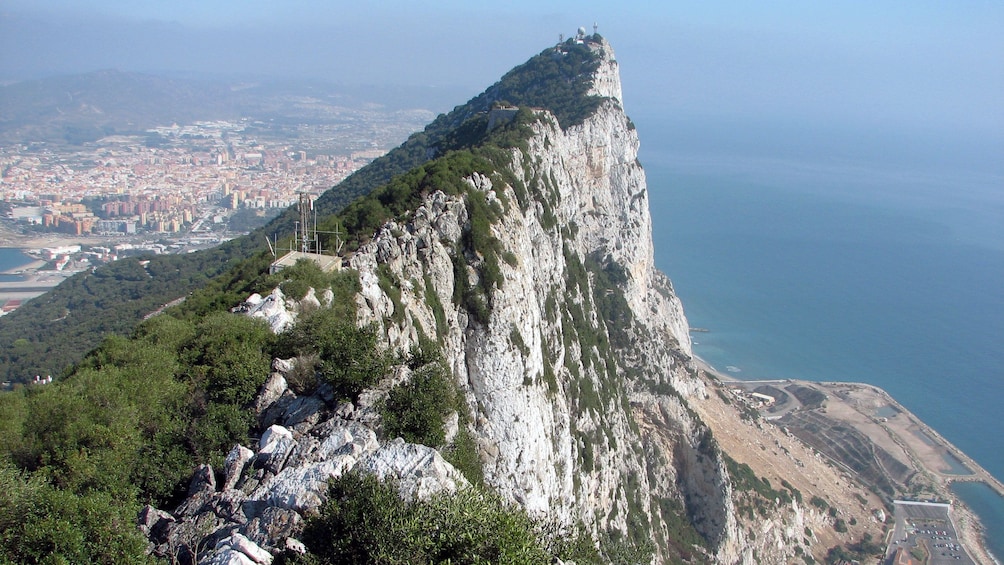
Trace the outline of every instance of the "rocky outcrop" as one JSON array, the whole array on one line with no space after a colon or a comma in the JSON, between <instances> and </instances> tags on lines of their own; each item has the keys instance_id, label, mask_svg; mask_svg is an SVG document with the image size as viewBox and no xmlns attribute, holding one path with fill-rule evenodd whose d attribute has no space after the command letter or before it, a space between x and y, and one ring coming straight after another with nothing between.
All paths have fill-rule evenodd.
<instances>
[{"instance_id":1,"label":"rocky outcrop","mask_svg":"<svg viewBox=\"0 0 1004 565\"><path fill-rule=\"evenodd\" d=\"M402 499L427 498L442 492L453 492L468 485L462 475L430 447L405 443L400 439L381 445L373 429L352 417L366 415L366 410L346 410L344 406L329 407L323 387L314 395L299 397L275 384L282 378L282 372L275 372L254 400L261 414L272 413L275 422L262 432L254 448L236 445L225 458L221 482L210 465L203 465L193 474L187 498L171 513L147 506L139 517L140 528L150 541L152 554L173 559L204 564L271 563L273 556L286 551L303 551L298 539L306 517L316 512L326 498L328 481L349 471L397 479ZM293 365L278 360L273 367L292 371Z\"/></svg>"},{"instance_id":2,"label":"rocky outcrop","mask_svg":"<svg viewBox=\"0 0 1004 565\"><path fill-rule=\"evenodd\" d=\"M282 332L294 323L295 315L287 305L285 297L280 289L276 287L268 296L264 297L256 293L248 297L243 303L232 309L233 312L247 315L251 317L264 320L275 333Z\"/></svg>"},{"instance_id":3,"label":"rocky outcrop","mask_svg":"<svg viewBox=\"0 0 1004 565\"><path fill-rule=\"evenodd\" d=\"M702 541L684 550L720 563L752 563L766 553L754 554L737 519L726 463L710 432L686 401L707 394L692 362L688 324L668 278L655 269L645 174L637 160L638 138L622 107L617 63L609 44L590 43L600 60L591 93L604 98L594 113L580 124L563 130L551 114L538 109L526 147L507 149L505 174L474 174L466 178L467 193L450 195L433 189L407 217L388 223L346 260L359 273L358 323L376 326L387 348L407 353L425 336L435 336L467 404L468 424L452 417L448 438L463 424L477 443L487 485L531 512L567 526L583 523L597 540L655 540L655 560L679 558L678 528L696 532ZM376 439L380 419L373 408L386 388L364 392L355 404L334 405L322 386L314 395L296 396L284 380L296 362L278 360L254 404L262 434L255 446L236 446L227 457L221 482L203 468L188 500L171 514L149 508L141 522L158 554L167 555L182 545L212 563L265 562L259 548L274 553L296 547L303 520L323 503L327 481L351 470L397 480L404 500L463 489L468 482L432 447ZM276 333L288 329L300 307L275 291L265 299L255 294L234 311L266 319ZM489 232L497 245L489 252L466 243L474 212L469 199L476 195L494 212ZM797 506L770 530L798 532ZM398 282L401 291L388 296L382 276ZM311 291L309 309L331 304L327 294L319 301ZM480 310L462 297L479 291ZM784 538L764 532L760 539L784 544ZM405 369L389 380L409 378ZM775 555L792 555L782 546Z\"/></svg>"}]
</instances>

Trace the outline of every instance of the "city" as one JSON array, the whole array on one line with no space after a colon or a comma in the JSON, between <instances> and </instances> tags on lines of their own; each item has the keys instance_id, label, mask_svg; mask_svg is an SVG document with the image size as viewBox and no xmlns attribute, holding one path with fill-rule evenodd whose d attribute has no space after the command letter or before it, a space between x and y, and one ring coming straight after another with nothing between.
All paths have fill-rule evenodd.
<instances>
[{"instance_id":1,"label":"city","mask_svg":"<svg viewBox=\"0 0 1004 565\"><path fill-rule=\"evenodd\" d=\"M418 111L384 116L348 111L339 120L316 123L277 124L274 120L251 119L202 121L187 125L160 126L135 135L114 134L76 147L39 141L0 147L0 214L6 247L20 247L37 262L17 269L18 280L0 281L0 311L7 313L73 273L132 254L184 253L209 247L258 227L298 200L300 192L315 197L394 146L428 119L431 112Z\"/></svg>"}]
</instances>

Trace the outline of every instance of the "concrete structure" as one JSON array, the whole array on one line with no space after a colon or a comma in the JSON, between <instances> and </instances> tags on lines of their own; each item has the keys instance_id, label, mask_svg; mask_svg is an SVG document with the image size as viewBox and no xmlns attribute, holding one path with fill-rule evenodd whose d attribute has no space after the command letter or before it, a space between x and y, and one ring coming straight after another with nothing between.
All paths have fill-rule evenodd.
<instances>
[{"instance_id":1,"label":"concrete structure","mask_svg":"<svg viewBox=\"0 0 1004 565\"><path fill-rule=\"evenodd\" d=\"M294 265L298 260L303 259L314 261L323 272L330 272L340 270L342 261L341 257L321 254L296 251L291 251L286 254L272 263L269 271L271 275L281 271L286 268Z\"/></svg>"}]
</instances>

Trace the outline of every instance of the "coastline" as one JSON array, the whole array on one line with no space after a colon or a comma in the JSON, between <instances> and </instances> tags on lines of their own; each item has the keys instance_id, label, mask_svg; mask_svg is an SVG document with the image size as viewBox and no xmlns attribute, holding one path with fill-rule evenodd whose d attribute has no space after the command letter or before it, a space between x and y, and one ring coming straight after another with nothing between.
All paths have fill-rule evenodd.
<instances>
[{"instance_id":1,"label":"coastline","mask_svg":"<svg viewBox=\"0 0 1004 565\"><path fill-rule=\"evenodd\" d=\"M744 381L717 369L700 356L693 354L693 361L706 376L726 386L742 386L746 383L784 383L820 387L827 392L827 408L831 402L843 404L866 418L858 422L841 418L841 422L852 425L857 431L874 438L874 424L880 428L906 453L915 469L929 480L939 496L950 501L957 514L959 538L977 562L1000 563L999 557L990 552L986 539L986 530L978 515L952 491L951 485L956 482L982 482L999 495L1004 498L1004 484L957 447L907 409L882 388L868 383L834 382L818 382L788 379L773 381ZM860 396L860 390L875 399L881 399L882 404L896 410L900 425L890 425L889 419L861 413L860 399L852 396ZM945 458L945 453L955 458L971 473L965 474L957 473ZM916 430L931 440L931 445L923 440ZM854 389L857 395L846 393L847 389ZM835 461L842 467L847 468L841 462ZM925 445L927 450L917 445Z\"/></svg>"},{"instance_id":2,"label":"coastline","mask_svg":"<svg viewBox=\"0 0 1004 565\"><path fill-rule=\"evenodd\" d=\"M17 249L26 255L28 262L0 272L2 275L20 276L21 280L5 281L0 281L0 305L9 301L17 301L26 302L49 291L74 274L74 271L38 271L49 262L35 258L26 253L35 248L13 247L6 247L6 249Z\"/></svg>"},{"instance_id":3,"label":"coastline","mask_svg":"<svg viewBox=\"0 0 1004 565\"><path fill-rule=\"evenodd\" d=\"M34 274L48 262L40 259L36 259L23 265L0 272L0 274L15 275L23 275L28 276L29 274Z\"/></svg>"},{"instance_id":4,"label":"coastline","mask_svg":"<svg viewBox=\"0 0 1004 565\"><path fill-rule=\"evenodd\" d=\"M23 234L14 230L5 222L0 222L0 247L18 249L25 251L47 247L77 244L97 245L114 240L108 237L87 235L75 236L69 234L51 233Z\"/></svg>"}]
</instances>

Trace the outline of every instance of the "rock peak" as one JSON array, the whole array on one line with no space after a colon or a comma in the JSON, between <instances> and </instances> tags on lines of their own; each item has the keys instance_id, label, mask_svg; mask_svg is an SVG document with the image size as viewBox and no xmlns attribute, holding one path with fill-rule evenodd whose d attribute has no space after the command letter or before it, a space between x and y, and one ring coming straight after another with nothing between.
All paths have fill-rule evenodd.
<instances>
[{"instance_id":1,"label":"rock peak","mask_svg":"<svg viewBox=\"0 0 1004 565\"><path fill-rule=\"evenodd\" d=\"M606 39L601 38L589 44L590 49L600 58L600 63L593 77L593 85L587 94L611 98L615 100L623 106L622 90L619 72L619 66L612 47Z\"/></svg>"}]
</instances>

